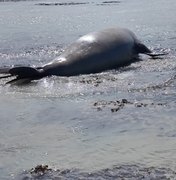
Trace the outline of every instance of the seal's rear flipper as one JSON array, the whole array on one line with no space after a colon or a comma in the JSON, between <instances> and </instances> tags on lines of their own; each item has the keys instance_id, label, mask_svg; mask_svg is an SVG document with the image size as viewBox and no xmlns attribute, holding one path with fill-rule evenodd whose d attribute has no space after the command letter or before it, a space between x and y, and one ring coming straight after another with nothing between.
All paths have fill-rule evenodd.
<instances>
[{"instance_id":1,"label":"seal's rear flipper","mask_svg":"<svg viewBox=\"0 0 176 180\"><path fill-rule=\"evenodd\" d=\"M24 78L35 77L39 75L39 71L37 69L30 67L13 67L15 68L11 68L9 71L9 72L11 75L15 75L19 77Z\"/></svg>"},{"instance_id":2,"label":"seal's rear flipper","mask_svg":"<svg viewBox=\"0 0 176 180\"><path fill-rule=\"evenodd\" d=\"M4 66L6 67L1 67L0 70L0 74L9 74L9 70L14 67L8 67Z\"/></svg>"},{"instance_id":3,"label":"seal's rear flipper","mask_svg":"<svg viewBox=\"0 0 176 180\"><path fill-rule=\"evenodd\" d=\"M5 78L16 76L16 78L7 82L6 84L16 82L18 81L19 82L27 83L31 81L31 80L38 79L42 78L43 77L42 74L42 70L40 68L24 67L15 67L11 68L7 71L2 72L5 74L10 74L8 75L7 75L0 77L0 79Z\"/></svg>"}]
</instances>

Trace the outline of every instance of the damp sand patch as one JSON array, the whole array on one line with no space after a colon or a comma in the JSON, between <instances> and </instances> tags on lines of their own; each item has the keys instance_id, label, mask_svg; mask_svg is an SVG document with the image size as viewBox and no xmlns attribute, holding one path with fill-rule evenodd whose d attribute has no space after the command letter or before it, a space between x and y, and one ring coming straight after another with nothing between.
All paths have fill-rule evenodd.
<instances>
[{"instance_id":1,"label":"damp sand patch","mask_svg":"<svg viewBox=\"0 0 176 180\"><path fill-rule=\"evenodd\" d=\"M126 107L131 107L140 108L145 107L143 108L148 107L154 107L163 106L167 106L167 104L166 103L162 103L146 102L134 101L130 101L126 99L122 99L120 100L107 101L103 100L97 101L94 103L93 102L93 107L98 111L104 111L102 110L107 109L111 111L112 113L117 112L121 110Z\"/></svg>"},{"instance_id":2,"label":"damp sand patch","mask_svg":"<svg viewBox=\"0 0 176 180\"><path fill-rule=\"evenodd\" d=\"M71 2L65 3L59 2L61 3L54 2L56 3L51 3L47 2L49 3L39 3L35 5L46 6L69 6L78 5L82 5L89 4L89 2Z\"/></svg>"},{"instance_id":3,"label":"damp sand patch","mask_svg":"<svg viewBox=\"0 0 176 180\"><path fill-rule=\"evenodd\" d=\"M91 172L82 172L81 170L77 169L64 169L66 170L55 169L49 168L48 165L39 165L27 171L25 171L17 177L18 179L19 180L26 180L47 179L65 179L74 180L81 179L92 180L92 179L96 180L101 179L101 180L122 179L129 179L127 180L134 179L140 180L147 179L157 180L162 179L174 179L176 175L175 171L169 168L157 167L146 167L142 165L126 165L112 166L114 167Z\"/></svg>"},{"instance_id":4,"label":"damp sand patch","mask_svg":"<svg viewBox=\"0 0 176 180\"><path fill-rule=\"evenodd\" d=\"M94 2L66 2L68 3L62 2L46 2L46 3L44 2L42 3L38 3L34 5L47 6L68 6L79 5L94 4ZM122 2L120 1L105 1L101 2L95 5L116 5Z\"/></svg>"},{"instance_id":5,"label":"damp sand patch","mask_svg":"<svg viewBox=\"0 0 176 180\"><path fill-rule=\"evenodd\" d=\"M99 5L102 6L105 5L117 5L121 3L121 1L104 1L95 5Z\"/></svg>"}]
</instances>

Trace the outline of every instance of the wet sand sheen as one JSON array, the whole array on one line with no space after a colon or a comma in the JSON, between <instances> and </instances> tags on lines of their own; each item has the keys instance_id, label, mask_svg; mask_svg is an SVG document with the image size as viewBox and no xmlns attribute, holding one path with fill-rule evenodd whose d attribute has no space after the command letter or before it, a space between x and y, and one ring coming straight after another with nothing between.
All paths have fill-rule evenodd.
<instances>
[{"instance_id":1,"label":"wet sand sheen","mask_svg":"<svg viewBox=\"0 0 176 180\"><path fill-rule=\"evenodd\" d=\"M39 6L38 3L49 3L44 1L28 1L1 3L0 10L0 50L1 66L15 64L26 64L39 65L48 62L61 53L66 46L82 35L94 30L98 30L116 25L129 28L152 49L159 51L165 50L170 53L163 59L151 60L143 56L144 61L135 63L128 67L93 75L65 78L53 77L34 82L27 86L3 86L4 82L0 82L1 103L0 108L0 158L0 179L7 179L14 178L19 179L51 178L58 177L71 179L86 178L102 179L125 178L164 178L173 178L175 174L176 159L175 152L176 145L175 140L176 135L175 110L176 106L175 81L176 56L175 47L175 36L173 20L175 16L175 0L163 1L142 1L136 0L132 1L123 1L119 3L108 1L107 5L97 6L97 4L106 4L106 1L93 1L93 3L86 3L89 1L77 1L73 3L84 3L82 4L72 5L70 1L63 1L69 5L55 6L53 0L50 6ZM167 12L164 16L161 10ZM37 166L41 164L50 166Z\"/></svg>"}]
</instances>

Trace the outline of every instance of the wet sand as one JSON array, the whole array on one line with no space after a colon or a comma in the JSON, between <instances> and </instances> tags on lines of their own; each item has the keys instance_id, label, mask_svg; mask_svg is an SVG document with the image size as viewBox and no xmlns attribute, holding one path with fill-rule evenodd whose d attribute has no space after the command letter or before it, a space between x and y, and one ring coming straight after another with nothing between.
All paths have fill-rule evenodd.
<instances>
[{"instance_id":1,"label":"wet sand","mask_svg":"<svg viewBox=\"0 0 176 180\"><path fill-rule=\"evenodd\" d=\"M0 80L0 179L52 179L56 178L67 179L148 179L174 179L176 170L176 157L175 153L176 145L175 139L176 135L176 76L175 71L176 67L175 16L176 5L175 0L148 0L94 1L53 1L18 1L0 2L0 66L17 64L30 65L39 65L49 62L61 53L67 45L86 33L109 27L118 26L129 28L151 49L156 52L169 52L166 56L161 59L152 60L145 56L140 56L143 60L124 68L95 74L73 77L57 77L45 78L25 86L4 86L5 80ZM49 166L36 166L41 164Z\"/></svg>"}]
</instances>

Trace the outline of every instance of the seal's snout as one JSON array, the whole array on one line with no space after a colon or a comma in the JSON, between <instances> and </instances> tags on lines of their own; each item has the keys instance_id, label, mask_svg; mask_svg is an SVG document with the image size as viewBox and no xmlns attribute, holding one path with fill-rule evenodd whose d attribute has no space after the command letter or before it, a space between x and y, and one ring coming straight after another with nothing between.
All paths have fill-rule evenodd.
<instances>
[{"instance_id":1,"label":"seal's snout","mask_svg":"<svg viewBox=\"0 0 176 180\"><path fill-rule=\"evenodd\" d=\"M143 44L139 42L135 44L135 48L137 52L137 53L148 54L152 53L152 51L147 47Z\"/></svg>"}]
</instances>

